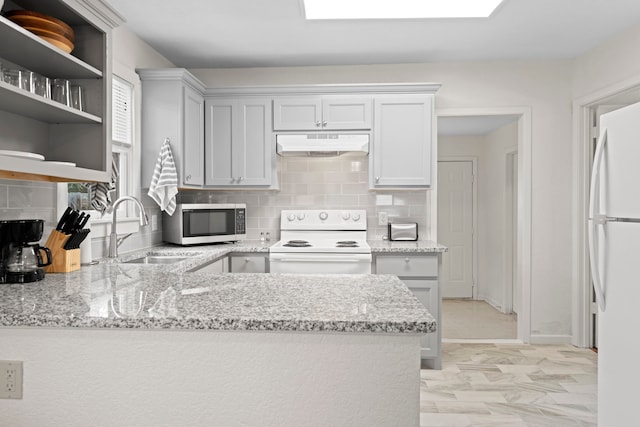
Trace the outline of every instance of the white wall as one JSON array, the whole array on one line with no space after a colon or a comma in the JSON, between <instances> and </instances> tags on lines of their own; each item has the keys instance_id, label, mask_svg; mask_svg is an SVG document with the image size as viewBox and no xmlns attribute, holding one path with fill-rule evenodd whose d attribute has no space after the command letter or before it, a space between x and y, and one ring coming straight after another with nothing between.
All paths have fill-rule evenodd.
<instances>
[{"instance_id":1,"label":"white wall","mask_svg":"<svg viewBox=\"0 0 640 427\"><path fill-rule=\"evenodd\" d=\"M518 135L517 122L502 127L487 135L482 139L485 150L484 161L478 166L483 168L482 180L479 184L478 195L480 205L484 213L483 222L479 224L479 232L484 233L485 243L484 248L485 266L486 270L484 274L487 286L484 287L482 297L501 311L505 309L505 288L510 283L505 280L506 262L508 258L506 243L507 228L506 204L507 196L506 192L507 174L507 153L517 151L517 139Z\"/></svg>"},{"instance_id":2,"label":"white wall","mask_svg":"<svg viewBox=\"0 0 640 427\"><path fill-rule=\"evenodd\" d=\"M477 299L484 300L501 310L505 307L505 263L506 255L505 238L506 164L506 153L517 150L517 123L513 122L483 136L440 136L438 142L439 158L472 157L477 158L477 225L476 236L478 244L477 263Z\"/></svg>"},{"instance_id":3,"label":"white wall","mask_svg":"<svg viewBox=\"0 0 640 427\"><path fill-rule=\"evenodd\" d=\"M626 81L640 81L640 55L638 55L638 46L640 46L640 24L623 32L582 56L576 59L572 81L573 98L579 98L608 87L614 86Z\"/></svg>"},{"instance_id":4,"label":"white wall","mask_svg":"<svg viewBox=\"0 0 640 427\"><path fill-rule=\"evenodd\" d=\"M443 84L436 97L436 108L483 108L528 107L532 110L532 190L531 335L537 342L569 341L571 331L571 137L571 81L573 69L571 61L491 62L309 67L246 69L196 69L191 71L208 86L228 86L278 84L381 83L406 82L439 82Z\"/></svg>"}]
</instances>

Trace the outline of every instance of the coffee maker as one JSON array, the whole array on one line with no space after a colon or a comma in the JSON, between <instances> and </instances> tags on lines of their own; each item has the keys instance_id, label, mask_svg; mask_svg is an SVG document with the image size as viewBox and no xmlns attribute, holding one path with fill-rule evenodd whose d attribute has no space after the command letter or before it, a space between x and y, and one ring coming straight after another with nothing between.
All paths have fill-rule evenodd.
<instances>
[{"instance_id":1,"label":"coffee maker","mask_svg":"<svg viewBox=\"0 0 640 427\"><path fill-rule=\"evenodd\" d=\"M31 242L38 242L42 237L44 226L44 220L2 220L0 224L0 283L25 283L38 281L44 279L45 273L43 267L51 264L52 260L51 251L47 248Z\"/></svg>"}]
</instances>

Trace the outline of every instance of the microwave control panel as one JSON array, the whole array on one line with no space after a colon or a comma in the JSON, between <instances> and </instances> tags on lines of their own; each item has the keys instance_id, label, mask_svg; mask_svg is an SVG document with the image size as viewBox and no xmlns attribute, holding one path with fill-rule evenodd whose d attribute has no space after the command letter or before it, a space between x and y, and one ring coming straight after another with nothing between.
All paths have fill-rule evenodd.
<instances>
[{"instance_id":1,"label":"microwave control panel","mask_svg":"<svg viewBox=\"0 0 640 427\"><path fill-rule=\"evenodd\" d=\"M236 228L235 233L238 234L245 234L246 230L245 229L245 214L246 210L244 209L236 209L235 216L236 216L235 221L235 226Z\"/></svg>"}]
</instances>

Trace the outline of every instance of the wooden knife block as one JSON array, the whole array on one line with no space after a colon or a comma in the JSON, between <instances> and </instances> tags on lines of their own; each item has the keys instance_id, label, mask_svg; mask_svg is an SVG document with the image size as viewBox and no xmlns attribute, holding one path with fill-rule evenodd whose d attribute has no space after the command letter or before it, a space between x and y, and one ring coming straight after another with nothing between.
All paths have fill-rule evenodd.
<instances>
[{"instance_id":1,"label":"wooden knife block","mask_svg":"<svg viewBox=\"0 0 640 427\"><path fill-rule=\"evenodd\" d=\"M52 256L52 261L51 265L44 267L46 273L62 273L74 271L80 269L81 264L80 249L65 250L63 247L70 236L60 232L57 230L53 230L48 239L45 246L50 249Z\"/></svg>"}]
</instances>

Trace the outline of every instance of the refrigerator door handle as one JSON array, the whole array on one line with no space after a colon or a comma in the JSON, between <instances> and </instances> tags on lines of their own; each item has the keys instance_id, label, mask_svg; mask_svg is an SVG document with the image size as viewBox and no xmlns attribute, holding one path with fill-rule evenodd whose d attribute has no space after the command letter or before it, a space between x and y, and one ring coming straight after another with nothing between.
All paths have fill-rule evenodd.
<instances>
[{"instance_id":1,"label":"refrigerator door handle","mask_svg":"<svg viewBox=\"0 0 640 427\"><path fill-rule=\"evenodd\" d=\"M599 245L599 241L597 233L597 226L606 224L607 220L607 216L596 212L596 207L600 198L600 174L601 162L607 140L607 130L605 129L599 139L594 157L594 161L591 178L590 199L589 208L588 235L591 272L598 305L601 311L604 312L606 308L604 290L600 277L598 253Z\"/></svg>"}]
</instances>

